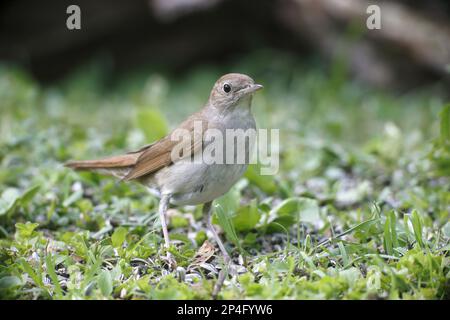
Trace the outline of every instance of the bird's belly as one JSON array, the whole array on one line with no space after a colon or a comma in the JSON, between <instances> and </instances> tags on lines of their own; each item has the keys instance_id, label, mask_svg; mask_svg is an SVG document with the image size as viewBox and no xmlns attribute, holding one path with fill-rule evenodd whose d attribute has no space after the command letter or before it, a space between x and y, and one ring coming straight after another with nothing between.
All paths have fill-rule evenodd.
<instances>
[{"instance_id":1,"label":"bird's belly","mask_svg":"<svg viewBox=\"0 0 450 320\"><path fill-rule=\"evenodd\" d=\"M171 203L175 205L194 205L209 202L223 195L236 183L246 170L248 164L224 164L184 163L180 162L175 164L160 171L156 176L156 180L161 190L161 194L171 194Z\"/></svg>"}]
</instances>

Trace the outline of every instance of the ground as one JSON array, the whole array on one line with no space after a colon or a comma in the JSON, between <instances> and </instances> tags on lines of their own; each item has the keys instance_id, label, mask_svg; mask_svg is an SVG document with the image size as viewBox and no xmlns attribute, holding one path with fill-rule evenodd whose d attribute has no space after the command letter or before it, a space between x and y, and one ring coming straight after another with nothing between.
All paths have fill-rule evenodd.
<instances>
[{"instance_id":1,"label":"ground","mask_svg":"<svg viewBox=\"0 0 450 320\"><path fill-rule=\"evenodd\" d=\"M271 52L258 54L222 68L210 66L197 68L180 77L150 68L111 79L107 66L97 62L84 67L64 81L48 86L39 85L25 71L5 65L0 70L0 297L11 299L209 299L222 263L221 256L201 217L201 206L173 208L169 210L169 228L173 245L170 249L180 268L170 273L165 263L162 237L157 212L158 200L138 184L124 183L95 174L74 172L61 165L67 159L88 159L133 150L160 137L204 103L216 78L231 70L250 74L266 88L255 96L253 109L259 128L280 128L280 169L274 176L261 176L257 166L250 167L245 176L230 192L215 203L216 225L233 257L234 269L218 297L223 299L449 299L450 175L450 107L446 107L438 85L404 93L367 88L349 80L339 61L329 72L313 62L307 66L298 64L293 57Z\"/></svg>"}]
</instances>

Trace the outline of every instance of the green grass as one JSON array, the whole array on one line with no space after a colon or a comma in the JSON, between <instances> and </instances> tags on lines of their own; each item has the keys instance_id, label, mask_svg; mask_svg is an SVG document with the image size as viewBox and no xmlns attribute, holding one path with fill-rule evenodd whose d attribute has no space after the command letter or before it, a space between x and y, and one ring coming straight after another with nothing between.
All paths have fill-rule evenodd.
<instances>
[{"instance_id":1,"label":"green grass","mask_svg":"<svg viewBox=\"0 0 450 320\"><path fill-rule=\"evenodd\" d=\"M450 175L450 107L446 108L435 87L400 95L367 88L344 79L338 68L330 73L315 66L303 67L292 57L270 52L256 54L227 68L209 67L199 68L182 77L169 76L149 69L111 81L107 69L96 63L86 67L59 84L43 88L18 69L2 66L0 72L0 297L13 299L209 299L222 262L221 255L195 254L208 237L201 215L201 207L183 207L170 210L171 251L184 272L170 273L161 258L164 252L157 212L158 200L137 184L127 184L91 173L75 173L60 164L69 159L86 159L131 150L158 138L205 102L212 84L221 74L231 70L248 73L266 88L255 96L253 109L260 128L280 128L281 150L280 172L274 176L259 176L257 167L250 167L244 178L227 194L217 201L215 222L221 229L227 248L234 258L237 274L228 278L218 298L225 299L449 299Z\"/></svg>"}]
</instances>

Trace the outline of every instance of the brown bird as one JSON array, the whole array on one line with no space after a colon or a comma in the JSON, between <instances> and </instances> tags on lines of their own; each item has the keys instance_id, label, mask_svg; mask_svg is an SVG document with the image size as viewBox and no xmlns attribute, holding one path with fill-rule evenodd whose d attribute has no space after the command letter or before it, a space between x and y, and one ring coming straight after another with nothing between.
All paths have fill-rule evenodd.
<instances>
[{"instance_id":1,"label":"brown bird","mask_svg":"<svg viewBox=\"0 0 450 320\"><path fill-rule=\"evenodd\" d=\"M64 164L68 167L80 170L89 170L115 176L124 181L136 181L148 187L152 192L157 191L160 196L159 212L166 248L169 247L169 238L165 216L169 203L176 205L191 205L204 204L203 209L204 215L208 215L208 227L211 231L223 255L226 264L230 263L230 258L224 246L211 222L212 215L211 210L213 200L223 195L234 185L246 170L249 161L242 163L207 163L203 161L191 161L200 153L204 152L205 148L212 143L212 139L208 139L206 133L211 129L222 134L225 145L227 147L226 131L240 129L245 130L257 128L251 110L252 94L263 87L247 75L235 73L223 75L215 84L208 100L202 110L190 116L167 136L153 143L123 155L114 156L98 160L72 161ZM253 144L249 141L240 152L244 152L247 160ZM222 150L224 158L230 152L230 148L226 147ZM175 139L181 132L183 137L182 141ZM199 127L203 129L199 131L195 129Z\"/></svg>"}]
</instances>

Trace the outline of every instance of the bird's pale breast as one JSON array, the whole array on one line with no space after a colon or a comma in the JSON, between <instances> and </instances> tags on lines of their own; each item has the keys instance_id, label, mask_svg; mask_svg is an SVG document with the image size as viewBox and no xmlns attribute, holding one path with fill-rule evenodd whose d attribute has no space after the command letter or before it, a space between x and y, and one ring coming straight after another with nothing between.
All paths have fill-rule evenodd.
<instances>
[{"instance_id":1,"label":"bird's pale breast","mask_svg":"<svg viewBox=\"0 0 450 320\"><path fill-rule=\"evenodd\" d=\"M212 164L187 162L180 161L159 171L155 176L156 183L159 187L162 194L171 194L171 203L177 205L194 205L209 202L221 196L229 190L239 179L244 173L249 163L239 164L214 163ZM255 121L250 111L249 106L237 106L234 111L225 116L221 119L219 129L224 133L224 144L226 146L225 129L256 129ZM254 146L247 144L245 148L246 159L249 160L249 153Z\"/></svg>"}]
</instances>

